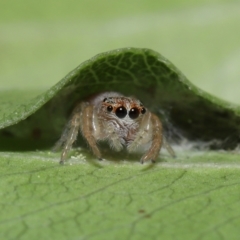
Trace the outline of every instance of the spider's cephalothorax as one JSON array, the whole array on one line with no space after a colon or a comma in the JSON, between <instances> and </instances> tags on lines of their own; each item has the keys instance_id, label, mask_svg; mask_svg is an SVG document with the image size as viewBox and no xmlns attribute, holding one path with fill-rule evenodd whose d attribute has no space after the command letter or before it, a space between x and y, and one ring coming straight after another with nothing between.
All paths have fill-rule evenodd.
<instances>
[{"instance_id":1,"label":"spider's cephalothorax","mask_svg":"<svg viewBox=\"0 0 240 240\"><path fill-rule=\"evenodd\" d=\"M141 160L142 163L149 160L155 161L161 148L163 141L162 130L162 126L161 122L157 116L146 109L140 101L132 97L127 97L115 92L104 92L88 99L86 102L81 102L74 108L72 116L60 139L56 144L56 148L63 146L63 151L61 157L60 163L62 163L66 160L68 151L71 149L72 145L76 139L79 131L80 130L83 136L89 144L95 156L101 160L102 157L96 142L104 140L108 141L110 145L114 150L119 151L124 147L130 152L133 152L140 148L148 146L146 151ZM174 152L168 144L164 141L166 149L174 156Z\"/></svg>"}]
</instances>

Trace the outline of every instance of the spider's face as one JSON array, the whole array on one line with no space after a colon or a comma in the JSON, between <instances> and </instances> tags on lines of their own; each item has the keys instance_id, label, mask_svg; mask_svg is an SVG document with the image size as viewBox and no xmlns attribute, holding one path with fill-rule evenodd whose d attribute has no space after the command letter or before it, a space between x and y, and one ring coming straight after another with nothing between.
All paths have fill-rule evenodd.
<instances>
[{"instance_id":1,"label":"spider's face","mask_svg":"<svg viewBox=\"0 0 240 240\"><path fill-rule=\"evenodd\" d=\"M124 120L129 121L133 121L137 120L143 116L146 112L146 109L140 101L136 99L128 97L108 97L103 99L101 109L104 114L107 118L113 118L124 121Z\"/></svg>"}]
</instances>

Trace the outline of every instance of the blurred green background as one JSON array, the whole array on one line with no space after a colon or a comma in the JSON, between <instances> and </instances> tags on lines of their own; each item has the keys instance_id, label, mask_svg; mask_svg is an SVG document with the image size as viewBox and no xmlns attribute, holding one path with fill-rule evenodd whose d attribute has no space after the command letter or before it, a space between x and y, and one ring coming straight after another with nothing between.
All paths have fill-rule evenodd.
<instances>
[{"instance_id":1,"label":"blurred green background","mask_svg":"<svg viewBox=\"0 0 240 240\"><path fill-rule=\"evenodd\" d=\"M194 84L207 91L232 102L240 104L239 90L240 86L240 1L232 0L201 0L196 1L186 0L166 0L162 1L154 0L111 1L103 0L99 1L85 0L50 0L34 1L26 0L18 1L0 0L0 91L35 89L37 93L47 89L56 83L70 71L82 62L98 53L122 47L143 47L150 48L161 53L177 66Z\"/></svg>"}]
</instances>

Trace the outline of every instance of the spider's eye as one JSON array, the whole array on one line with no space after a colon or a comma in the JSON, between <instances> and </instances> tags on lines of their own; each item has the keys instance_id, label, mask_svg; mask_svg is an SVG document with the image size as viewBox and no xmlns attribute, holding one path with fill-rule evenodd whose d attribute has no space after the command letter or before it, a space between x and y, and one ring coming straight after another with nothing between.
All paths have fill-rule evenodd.
<instances>
[{"instance_id":1,"label":"spider's eye","mask_svg":"<svg viewBox=\"0 0 240 240\"><path fill-rule=\"evenodd\" d=\"M144 108L142 108L141 111L142 114L145 114L146 113L146 109Z\"/></svg>"},{"instance_id":2,"label":"spider's eye","mask_svg":"<svg viewBox=\"0 0 240 240\"><path fill-rule=\"evenodd\" d=\"M113 108L110 104L107 108L107 111L110 112L114 109Z\"/></svg>"},{"instance_id":3,"label":"spider's eye","mask_svg":"<svg viewBox=\"0 0 240 240\"><path fill-rule=\"evenodd\" d=\"M139 112L138 108L131 108L129 112L129 116L131 119L135 119L139 116Z\"/></svg>"},{"instance_id":4,"label":"spider's eye","mask_svg":"<svg viewBox=\"0 0 240 240\"><path fill-rule=\"evenodd\" d=\"M124 107L122 106L117 108L115 114L118 116L116 117L123 118L127 115L127 109Z\"/></svg>"}]
</instances>

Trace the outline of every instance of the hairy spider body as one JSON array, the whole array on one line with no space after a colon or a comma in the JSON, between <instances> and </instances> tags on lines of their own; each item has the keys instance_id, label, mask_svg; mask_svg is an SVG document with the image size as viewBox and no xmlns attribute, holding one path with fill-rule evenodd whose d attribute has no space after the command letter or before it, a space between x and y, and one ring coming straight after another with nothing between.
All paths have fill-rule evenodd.
<instances>
[{"instance_id":1,"label":"hairy spider body","mask_svg":"<svg viewBox=\"0 0 240 240\"><path fill-rule=\"evenodd\" d=\"M103 159L101 153L97 145L97 141L107 141L112 148L116 151L120 151L124 146L129 152L133 152L141 147L148 146L147 150L142 157L140 161L143 163L150 160L154 163L159 153L162 145L162 143L173 157L174 153L172 149L164 139L162 133L162 124L158 117L143 106L143 105L139 100L132 97L126 97L119 93L115 92L104 92L89 98L87 101L77 104L73 111L71 118L66 127L60 139L56 144L55 149L63 146L63 148L60 163L64 163L67 158L67 155L77 137L79 130L88 143L92 150L94 155L99 159Z\"/></svg>"}]
</instances>

